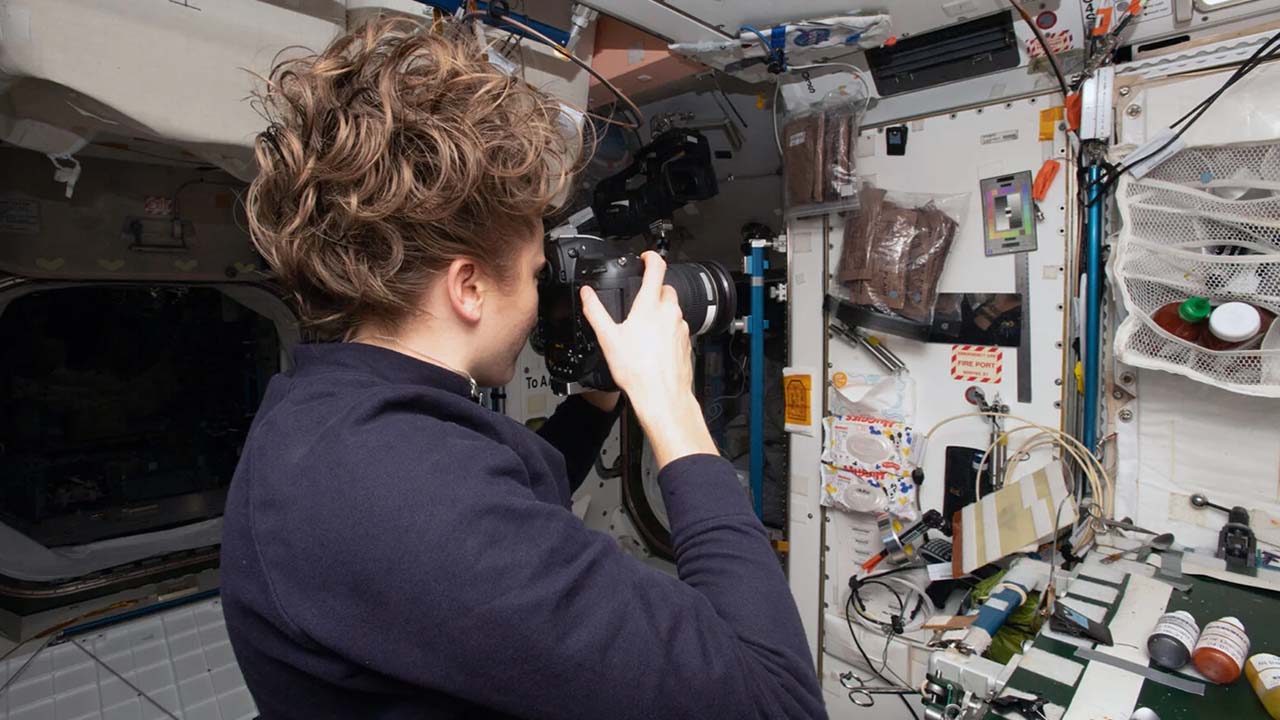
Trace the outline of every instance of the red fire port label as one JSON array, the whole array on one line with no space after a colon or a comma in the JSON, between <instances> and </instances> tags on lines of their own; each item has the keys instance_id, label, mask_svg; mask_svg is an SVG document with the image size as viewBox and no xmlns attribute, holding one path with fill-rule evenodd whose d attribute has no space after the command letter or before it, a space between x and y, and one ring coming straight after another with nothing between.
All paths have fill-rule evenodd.
<instances>
[{"instance_id":1,"label":"red fire port label","mask_svg":"<svg viewBox=\"0 0 1280 720\"><path fill-rule=\"evenodd\" d=\"M953 345L951 360L951 375L954 379L966 382L991 383L1000 383L1003 370L1003 350L999 347L971 345Z\"/></svg>"}]
</instances>

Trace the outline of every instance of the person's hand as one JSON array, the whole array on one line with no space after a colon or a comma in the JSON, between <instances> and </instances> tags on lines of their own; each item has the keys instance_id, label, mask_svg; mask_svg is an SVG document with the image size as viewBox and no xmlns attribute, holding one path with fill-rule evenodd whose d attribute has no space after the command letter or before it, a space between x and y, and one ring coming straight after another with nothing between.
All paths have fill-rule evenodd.
<instances>
[{"instance_id":1,"label":"person's hand","mask_svg":"<svg viewBox=\"0 0 1280 720\"><path fill-rule=\"evenodd\" d=\"M683 317L674 289L663 284L666 264L657 253L643 253L645 269L641 287L624 322L615 323L592 289L584 286L581 292L584 314L594 331L615 382L627 395L651 443L660 467L684 455L717 452L692 391L692 372L690 331Z\"/></svg>"},{"instance_id":2,"label":"person's hand","mask_svg":"<svg viewBox=\"0 0 1280 720\"><path fill-rule=\"evenodd\" d=\"M666 264L657 253L647 252L641 256L645 263L643 281L630 310L623 323L615 323L590 287L584 286L581 292L584 314L594 331L615 382L629 397L639 414L691 393L692 375L690 333L681 311L674 289L664 284Z\"/></svg>"}]
</instances>

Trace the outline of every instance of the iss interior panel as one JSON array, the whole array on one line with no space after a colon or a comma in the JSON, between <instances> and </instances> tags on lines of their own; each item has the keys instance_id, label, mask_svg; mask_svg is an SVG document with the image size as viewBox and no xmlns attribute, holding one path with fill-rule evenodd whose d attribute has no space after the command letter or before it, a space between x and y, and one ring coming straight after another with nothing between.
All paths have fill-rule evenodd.
<instances>
[{"instance_id":1,"label":"iss interior panel","mask_svg":"<svg viewBox=\"0 0 1280 720\"><path fill-rule=\"evenodd\" d=\"M761 0L738 0L734 2L719 0L671 0L667 4L712 26L719 26L732 33L744 25L759 27L785 21L844 14L887 12L892 15L895 31L900 37L907 37L993 13L1011 10L1006 0L856 0L850 2L828 0L805 2L803 12L797 13L794 6ZM1233 22L1257 18L1262 15L1280 13L1272 0L1145 0L1139 23L1135 23L1129 39L1139 41L1181 34L1192 34ZM1091 26L1097 17L1116 13L1116 8L1128 6L1126 0L1047 0L1043 2L1024 3L1044 27L1051 26L1054 19L1082 15Z\"/></svg>"},{"instance_id":2,"label":"iss interior panel","mask_svg":"<svg viewBox=\"0 0 1280 720\"><path fill-rule=\"evenodd\" d=\"M1119 459L1117 474L1117 515L1131 514L1138 524L1172 529L1182 543L1215 546L1222 514L1192 507L1189 496L1197 492L1224 506L1244 505L1253 509L1253 525L1261 543L1280 543L1280 494L1276 480L1280 433L1274 420L1280 410L1280 399L1236 395L1213 385L1154 369L1119 368L1116 374L1125 389L1123 402L1114 403ZM1232 86L1184 136L1189 147L1170 161L1193 179L1189 191L1197 197L1214 198L1257 217L1243 224L1229 215L1223 220L1195 215L1184 240L1195 243L1228 236L1232 227L1265 245L1277 242L1274 222L1266 217L1275 202L1274 187L1275 143L1280 136L1280 66L1264 65ZM1118 97L1119 151L1135 148L1223 84L1231 71L1138 81L1121 68L1123 94ZM1222 285L1229 291L1239 286L1265 304L1274 302L1251 278L1272 275L1265 254L1252 254L1223 265L1245 279ZM1219 253L1210 245L1199 252ZM1201 270L1193 279L1210 274Z\"/></svg>"},{"instance_id":3,"label":"iss interior panel","mask_svg":"<svg viewBox=\"0 0 1280 720\"><path fill-rule=\"evenodd\" d=\"M821 278L831 279L840 265L844 220L832 215L825 233L821 219L795 222L792 227L792 318L810 318L793 329L794 361L820 366L825 340L828 386L842 385L853 397L875 386L907 410L917 437L944 419L977 411L965 398L968 388L979 387L990 401L998 395L1014 415L1051 428L1059 428L1064 387L1075 388L1073 378L1064 383L1063 340L1069 184L1072 176L1063 132L1055 130L1052 140L1040 141L1041 112L1058 103L1057 96L1047 95L912 121L905 156L888 156L884 132L864 130L859 139L858 173L879 188L939 196L965 195L961 223L938 284L940 293L1008 296L1027 289L1020 332L1028 333L1025 346L966 347L961 343L926 342L875 332L904 363L908 372L884 386L891 373L865 348L853 346L840 337L825 337L821 312ZM820 605L823 663L835 656L831 668L855 658L843 609L849 578L861 562L881 549L873 515L820 508L819 440L795 435L792 441L792 583L803 615ZM1034 252L993 256L985 254L981 180L1037 170L1048 160L1063 163L1036 220L1039 247ZM947 446L964 446L982 450L990 444L989 425L979 417L952 421L935 432L921 461L926 474L920 490L923 509L942 507ZM890 664L911 683L921 681L927 653L897 642L886 651ZM957 356L967 349L999 358L986 372L970 373L957 366ZM1047 452L1034 449L1023 465L1028 473L1051 460ZM843 701L832 706L833 717L855 717L857 709ZM824 684L842 698L836 675L824 671ZM802 247L822 248L825 239L826 259L801 253ZM872 642L878 657L885 639ZM821 585L820 598L811 584ZM1020 266L1026 280L1017 279Z\"/></svg>"},{"instance_id":4,"label":"iss interior panel","mask_svg":"<svg viewBox=\"0 0 1280 720\"><path fill-rule=\"evenodd\" d=\"M719 25L733 33L742 26L765 27L781 22L837 15L858 14L888 11L893 16L895 31L900 36L917 34L962 20L1009 9L1003 0L953 0L941 2L934 0L897 0L892 2L859 0L841 2L837 0L807 0L799 12L800 4L781 4L767 0L736 0L730 3L719 0L670 0L670 5L714 25Z\"/></svg>"},{"instance_id":5,"label":"iss interior panel","mask_svg":"<svg viewBox=\"0 0 1280 720\"><path fill-rule=\"evenodd\" d=\"M22 674L0 698L0 720L75 718L82 720L113 720L172 717L241 720L257 718L257 711L232 652L219 597L211 597L78 636L46 648L34 641L0 663L0 683L22 670Z\"/></svg>"}]
</instances>

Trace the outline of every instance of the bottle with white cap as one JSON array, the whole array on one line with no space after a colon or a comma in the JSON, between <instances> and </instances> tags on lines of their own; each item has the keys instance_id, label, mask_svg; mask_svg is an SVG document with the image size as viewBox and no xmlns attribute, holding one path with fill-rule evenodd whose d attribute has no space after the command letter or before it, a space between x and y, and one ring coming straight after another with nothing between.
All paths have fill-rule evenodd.
<instances>
[{"instance_id":1,"label":"bottle with white cap","mask_svg":"<svg viewBox=\"0 0 1280 720\"><path fill-rule=\"evenodd\" d=\"M1268 311L1264 317L1264 311L1248 303L1234 301L1221 304L1212 311L1206 328L1201 337L1201 344L1209 349L1221 351L1245 349L1258 342L1266 329L1275 316Z\"/></svg>"}]
</instances>

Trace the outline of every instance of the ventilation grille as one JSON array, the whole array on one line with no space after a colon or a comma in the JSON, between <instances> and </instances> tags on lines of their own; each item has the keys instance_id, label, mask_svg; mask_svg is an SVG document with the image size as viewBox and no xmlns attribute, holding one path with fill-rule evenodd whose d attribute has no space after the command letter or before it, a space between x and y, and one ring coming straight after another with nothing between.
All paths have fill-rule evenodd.
<instances>
[{"instance_id":1,"label":"ventilation grille","mask_svg":"<svg viewBox=\"0 0 1280 720\"><path fill-rule=\"evenodd\" d=\"M889 96L1016 67L1020 64L1020 56L1011 16L1007 11L898 41L894 46L868 50L866 54L879 94Z\"/></svg>"}]
</instances>

